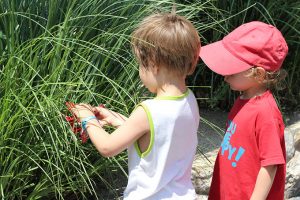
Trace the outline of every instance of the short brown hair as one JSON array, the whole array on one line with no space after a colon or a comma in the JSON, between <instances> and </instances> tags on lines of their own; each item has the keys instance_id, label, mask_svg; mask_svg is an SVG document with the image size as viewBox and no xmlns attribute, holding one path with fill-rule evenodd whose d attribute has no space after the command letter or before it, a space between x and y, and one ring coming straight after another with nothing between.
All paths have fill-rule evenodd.
<instances>
[{"instance_id":1,"label":"short brown hair","mask_svg":"<svg viewBox=\"0 0 300 200\"><path fill-rule=\"evenodd\" d=\"M132 39L131 41L132 47L137 59L141 66L147 69L155 65L158 66L164 66L173 71L186 75L192 73L195 66L198 60L200 48L200 39L197 31L190 21L181 16L171 13L159 13L157 14L153 14L145 18L138 27L132 34Z\"/></svg>"}]
</instances>

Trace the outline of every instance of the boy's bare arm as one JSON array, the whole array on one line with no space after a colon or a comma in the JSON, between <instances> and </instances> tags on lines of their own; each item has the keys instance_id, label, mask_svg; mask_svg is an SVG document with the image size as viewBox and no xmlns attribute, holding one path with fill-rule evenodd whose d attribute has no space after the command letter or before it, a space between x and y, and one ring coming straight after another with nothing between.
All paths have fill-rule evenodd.
<instances>
[{"instance_id":1,"label":"boy's bare arm","mask_svg":"<svg viewBox=\"0 0 300 200\"><path fill-rule=\"evenodd\" d=\"M150 127L147 115L144 109L140 105L132 113L129 118L120 115L118 118L114 119L108 119L109 114L105 115L104 120L107 120L108 124L118 127L114 132L110 134L104 130L98 120L92 119L87 122L86 129L89 136L92 142L101 155L108 157L114 156L118 154L124 150L131 145L141 137L150 131ZM74 114L82 120L83 119L94 115L93 109L87 105L83 104L79 104L72 110ZM104 113L101 112L102 117ZM118 114L117 112L113 116ZM116 119L121 119L117 121ZM116 123L119 121L121 123ZM110 112L109 110L110 115L112 116Z\"/></svg>"},{"instance_id":2,"label":"boy's bare arm","mask_svg":"<svg viewBox=\"0 0 300 200\"><path fill-rule=\"evenodd\" d=\"M96 124L99 123L95 120L91 120L87 127L87 131L92 142L102 156L109 157L115 156L124 150L136 141L142 136L150 131L150 127L148 121L146 113L141 106L135 109L129 118L111 134L109 134L100 126Z\"/></svg>"},{"instance_id":3,"label":"boy's bare arm","mask_svg":"<svg viewBox=\"0 0 300 200\"><path fill-rule=\"evenodd\" d=\"M275 175L277 170L277 165L272 165L268 166L262 167L261 168L258 174L256 182L255 187L250 200L264 200L266 199L268 195L274 180Z\"/></svg>"}]
</instances>

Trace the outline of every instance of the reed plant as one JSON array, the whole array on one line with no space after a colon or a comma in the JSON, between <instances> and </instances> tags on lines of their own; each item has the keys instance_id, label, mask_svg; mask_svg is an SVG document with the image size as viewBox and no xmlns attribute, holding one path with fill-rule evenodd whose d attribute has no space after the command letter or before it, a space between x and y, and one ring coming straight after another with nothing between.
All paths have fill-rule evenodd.
<instances>
[{"instance_id":1,"label":"reed plant","mask_svg":"<svg viewBox=\"0 0 300 200\"><path fill-rule=\"evenodd\" d=\"M110 159L101 157L91 143L82 144L73 133L69 125L64 118L67 113L65 106L66 101L89 103L93 105L104 104L109 108L126 115L130 113L136 104L144 98L147 94L140 83L138 76L138 68L130 47L130 34L143 17L154 12L165 11L170 11L174 1L150 1L128 0L121 1L107 0L75 0L71 1L53 0L0 0L0 141L0 199L94 199L116 198L119 194L116 189L124 186L127 174L126 165L127 158L125 153ZM201 2L195 7L178 3L178 13L190 18L197 16L197 10L201 9ZM111 197L105 196L104 191L111 191Z\"/></svg>"}]
</instances>

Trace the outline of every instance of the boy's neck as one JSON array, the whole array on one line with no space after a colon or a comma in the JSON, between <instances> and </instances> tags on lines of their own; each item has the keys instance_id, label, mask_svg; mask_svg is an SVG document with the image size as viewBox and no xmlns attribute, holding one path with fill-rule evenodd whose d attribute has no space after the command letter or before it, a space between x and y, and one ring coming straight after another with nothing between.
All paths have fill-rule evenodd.
<instances>
[{"instance_id":1,"label":"boy's neck","mask_svg":"<svg viewBox=\"0 0 300 200\"><path fill-rule=\"evenodd\" d=\"M185 78L183 77L181 78L177 78L179 79L174 78L171 80L162 82L159 86L156 91L156 95L157 97L170 96L179 96L183 94L187 91L187 88L185 82Z\"/></svg>"},{"instance_id":2,"label":"boy's neck","mask_svg":"<svg viewBox=\"0 0 300 200\"><path fill-rule=\"evenodd\" d=\"M239 97L242 99L249 99L254 98L258 96L261 96L267 89L268 88L261 86L257 86L259 87L253 87L246 90L241 93L243 94Z\"/></svg>"}]
</instances>

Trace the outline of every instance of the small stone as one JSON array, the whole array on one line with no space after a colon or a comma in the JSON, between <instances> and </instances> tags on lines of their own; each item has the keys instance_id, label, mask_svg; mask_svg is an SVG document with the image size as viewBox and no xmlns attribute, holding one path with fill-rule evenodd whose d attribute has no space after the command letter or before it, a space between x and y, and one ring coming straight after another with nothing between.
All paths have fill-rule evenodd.
<instances>
[{"instance_id":1,"label":"small stone","mask_svg":"<svg viewBox=\"0 0 300 200\"><path fill-rule=\"evenodd\" d=\"M294 138L294 148L298 151L300 151L300 131L299 131L295 133Z\"/></svg>"},{"instance_id":2,"label":"small stone","mask_svg":"<svg viewBox=\"0 0 300 200\"><path fill-rule=\"evenodd\" d=\"M285 192L286 198L288 198L300 196L300 152L296 151L294 157L288 162L287 166L286 183L285 188Z\"/></svg>"},{"instance_id":3,"label":"small stone","mask_svg":"<svg viewBox=\"0 0 300 200\"><path fill-rule=\"evenodd\" d=\"M288 128L287 127L284 131L285 142L286 150L287 162L289 162L289 160L293 157L295 152L294 143L294 137L293 130Z\"/></svg>"}]
</instances>

